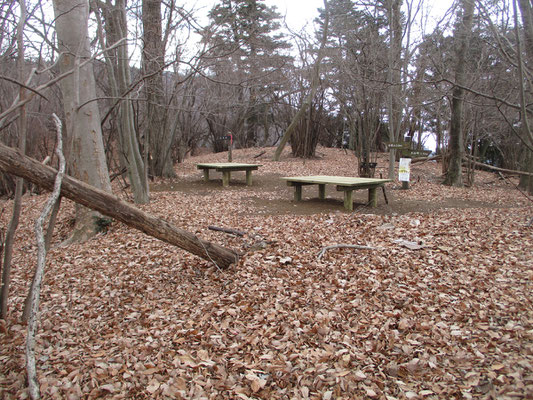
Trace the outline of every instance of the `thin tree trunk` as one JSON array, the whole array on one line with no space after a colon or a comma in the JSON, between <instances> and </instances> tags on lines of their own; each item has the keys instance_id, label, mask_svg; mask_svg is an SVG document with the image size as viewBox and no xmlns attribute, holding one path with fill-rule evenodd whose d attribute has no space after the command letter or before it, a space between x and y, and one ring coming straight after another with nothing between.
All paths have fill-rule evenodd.
<instances>
[{"instance_id":1,"label":"thin tree trunk","mask_svg":"<svg viewBox=\"0 0 533 400\"><path fill-rule=\"evenodd\" d=\"M388 16L389 20L389 34L391 45L389 51L389 81L390 85L389 92L389 123L390 141L400 141L400 129L402 110L401 99L401 69L400 65L401 61L402 37L401 12L400 12L402 0L389 0ZM390 148L389 155L389 179L394 179L395 172L396 150Z\"/></svg>"},{"instance_id":2,"label":"thin tree trunk","mask_svg":"<svg viewBox=\"0 0 533 400\"><path fill-rule=\"evenodd\" d=\"M522 122L522 134L525 140L533 145L533 136L527 110L527 105L530 104L531 87L526 91L526 80L524 76L524 64L522 56L522 49L520 37L518 30L518 18L517 13L516 0L513 0L515 34L517 42L518 68L520 83L520 98ZM533 8L530 0L519 0L520 13L522 17L522 23L524 28L525 46L527 59L530 68L533 68ZM527 191L528 193L533 194L533 177L521 176L520 179L519 187ZM533 152L526 148L524 168L528 171L533 172ZM526 99L526 93L530 95Z\"/></svg>"},{"instance_id":3,"label":"thin tree trunk","mask_svg":"<svg viewBox=\"0 0 533 400\"><path fill-rule=\"evenodd\" d=\"M149 77L145 80L146 106L146 115L147 123L146 130L148 141L151 164L150 171L154 176L171 177L175 176L170 150L172 135L166 128L166 111L164 106L163 71L165 52L162 34L161 0L142 0L143 48L142 57L143 74Z\"/></svg>"},{"instance_id":4,"label":"thin tree trunk","mask_svg":"<svg viewBox=\"0 0 533 400\"><path fill-rule=\"evenodd\" d=\"M61 202L61 197L59 197L54 205L49 219L47 231L45 237L45 248L47 252L49 251L54 228L58 213L60 208ZM34 290L35 273L32 281L25 300L24 305L23 311L21 319L23 323L28 323L30 311L31 311L31 297Z\"/></svg>"},{"instance_id":5,"label":"thin tree trunk","mask_svg":"<svg viewBox=\"0 0 533 400\"><path fill-rule=\"evenodd\" d=\"M121 149L121 162L127 169L135 203L142 204L149 202L149 189L146 177L144 163L140 151L133 119L133 106L129 94L126 94L119 105L118 120L118 127ZM105 55L110 85L113 97L118 98L129 91L131 80L128 59L128 47L126 41L119 47L107 51L103 33L103 26L100 16L96 11L98 37ZM124 0L119 0L114 6L109 2L103 6L107 39L107 44L115 43L127 37L126 6ZM98 10L96 3L93 7Z\"/></svg>"},{"instance_id":6,"label":"thin tree trunk","mask_svg":"<svg viewBox=\"0 0 533 400\"><path fill-rule=\"evenodd\" d=\"M444 183L451 186L463 186L462 167L462 161L464 157L463 107L464 101L464 87L466 80L466 65L469 55L470 40L472 32L473 15L474 7L474 0L462 0L463 15L461 20L457 25L454 34L454 39L456 42L456 53L455 86L452 93L452 109L449 139L449 145L450 157L445 179Z\"/></svg>"},{"instance_id":7,"label":"thin tree trunk","mask_svg":"<svg viewBox=\"0 0 533 400\"><path fill-rule=\"evenodd\" d=\"M40 399L40 390L37 377L35 355L36 334L38 322L38 313L40 298L40 291L43 278L47 251L45 238L43 232L43 225L45 220L52 211L55 204L59 202L61 186L65 168L65 161L62 150L62 140L61 133L62 129L61 122L57 116L53 114L54 119L57 131L57 146L56 151L59 161L59 170L54 180L53 191L46 204L41 214L35 223L35 230L38 250L36 271L34 277L31 288L29 313L26 342L26 365L28 384L30 396L32 400Z\"/></svg>"},{"instance_id":8,"label":"thin tree trunk","mask_svg":"<svg viewBox=\"0 0 533 400\"><path fill-rule=\"evenodd\" d=\"M4 258L2 272L2 283L0 293L0 319L6 319L8 310L8 302L11 276L11 266L14 240L19 221L24 183L23 179L19 177L16 181L15 195L12 216L6 234L4 249ZM26 20L26 7L25 0L20 0L20 18L17 30L17 39L18 53L17 66L20 83L24 81L24 55L25 57L23 38L23 31ZM26 106L24 105L19 109L18 128L19 141L18 144L19 151L24 155L26 150L26 131L27 127L26 112ZM19 90L19 100L24 101L26 94L26 90L21 86Z\"/></svg>"},{"instance_id":9,"label":"thin tree trunk","mask_svg":"<svg viewBox=\"0 0 533 400\"><path fill-rule=\"evenodd\" d=\"M226 268L238 260L238 255L233 251L201 239L189 232L174 226L163 220L140 210L128 203L109 193L66 175L63 180L61 191L62 195L84 206L89 207L103 214L116 219L147 234L183 249L214 263L221 268ZM52 190L56 172L53 168L46 166L31 158L23 155L19 152L0 143L0 169L17 176L21 176L30 181L47 189Z\"/></svg>"},{"instance_id":10,"label":"thin tree trunk","mask_svg":"<svg viewBox=\"0 0 533 400\"><path fill-rule=\"evenodd\" d=\"M300 108L292 120L289 126L285 132L275 152L273 159L275 161L279 161L283 150L299 123L302 117L304 116L307 109L310 105L314 97L320 83L320 64L324 55L324 49L327 43L329 23L329 14L328 1L324 0L324 5L325 19L323 29L323 34L320 46L314 66L310 89Z\"/></svg>"}]
</instances>

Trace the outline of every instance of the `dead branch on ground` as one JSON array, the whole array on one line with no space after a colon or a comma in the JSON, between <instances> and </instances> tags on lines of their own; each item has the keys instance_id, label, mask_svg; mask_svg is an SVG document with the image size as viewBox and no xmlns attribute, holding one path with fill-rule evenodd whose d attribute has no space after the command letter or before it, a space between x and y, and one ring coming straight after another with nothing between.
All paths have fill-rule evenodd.
<instances>
[{"instance_id":1,"label":"dead branch on ground","mask_svg":"<svg viewBox=\"0 0 533 400\"><path fill-rule=\"evenodd\" d=\"M35 228L38 250L38 254L37 265L32 286L30 309L28 322L26 344L26 367L27 371L29 392L32 399L40 399L40 390L37 375L35 361L35 347L36 341L35 337L38 323L38 314L40 295L40 291L45 267L47 250L43 230L43 225L45 220L50 214L54 206L59 201L62 182L64 176L65 166L65 160L62 151L62 140L61 133L62 127L60 119L54 114L52 114L57 128L57 143L56 154L58 157L60 165L55 179L53 191L39 217L35 223Z\"/></svg>"},{"instance_id":2,"label":"dead branch on ground","mask_svg":"<svg viewBox=\"0 0 533 400\"><path fill-rule=\"evenodd\" d=\"M382 248L373 247L369 246L362 245L342 244L335 244L337 245L333 245L327 246L322 248L317 257L319 261L327 251L332 249L343 248L361 249L366 250L382 250Z\"/></svg>"},{"instance_id":3,"label":"dead branch on ground","mask_svg":"<svg viewBox=\"0 0 533 400\"><path fill-rule=\"evenodd\" d=\"M240 231L233 229L229 228L225 228L214 226L208 226L208 228L209 230L218 231L226 233L235 235L241 237L243 237L246 233L247 232Z\"/></svg>"}]
</instances>

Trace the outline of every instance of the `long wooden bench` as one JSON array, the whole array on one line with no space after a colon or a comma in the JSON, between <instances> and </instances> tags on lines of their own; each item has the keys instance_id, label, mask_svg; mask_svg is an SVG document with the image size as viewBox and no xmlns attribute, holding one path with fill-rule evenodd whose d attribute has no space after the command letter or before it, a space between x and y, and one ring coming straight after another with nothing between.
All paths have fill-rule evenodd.
<instances>
[{"instance_id":1,"label":"long wooden bench","mask_svg":"<svg viewBox=\"0 0 533 400\"><path fill-rule=\"evenodd\" d=\"M368 189L369 206L373 207L377 207L377 189L392 180L386 179L363 178L353 177L329 176L300 176L296 177L286 177L280 178L286 181L288 186L294 187L294 201L302 201L302 187L308 185L318 185L319 199L325 199L325 184L331 184L336 185L336 190L344 192L344 206L348 211L353 211L353 190Z\"/></svg>"},{"instance_id":2,"label":"long wooden bench","mask_svg":"<svg viewBox=\"0 0 533 400\"><path fill-rule=\"evenodd\" d=\"M223 176L222 181L224 187L229 186L231 172L236 171L246 171L246 184L251 187L252 183L252 171L258 169L261 165L257 164L253 164L237 163L227 162L229 163L202 163L196 164L197 169L203 170L204 176L204 181L209 181L209 171L213 169L218 172L222 172Z\"/></svg>"}]
</instances>

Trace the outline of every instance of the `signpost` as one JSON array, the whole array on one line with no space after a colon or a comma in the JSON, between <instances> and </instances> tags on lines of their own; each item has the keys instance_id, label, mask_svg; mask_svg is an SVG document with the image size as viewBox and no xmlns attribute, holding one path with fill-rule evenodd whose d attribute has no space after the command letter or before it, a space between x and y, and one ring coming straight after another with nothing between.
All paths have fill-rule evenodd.
<instances>
[{"instance_id":1,"label":"signpost","mask_svg":"<svg viewBox=\"0 0 533 400\"><path fill-rule=\"evenodd\" d=\"M399 165L399 179L402 183L402 189L409 189L410 173L410 169L411 159L409 158L400 158Z\"/></svg>"},{"instance_id":2,"label":"signpost","mask_svg":"<svg viewBox=\"0 0 533 400\"><path fill-rule=\"evenodd\" d=\"M388 148L389 150L392 149L405 149L409 147L410 143L406 142L385 142L385 144Z\"/></svg>"},{"instance_id":3,"label":"signpost","mask_svg":"<svg viewBox=\"0 0 533 400\"><path fill-rule=\"evenodd\" d=\"M429 150L415 150L407 149L403 151L402 155L406 157L427 157L432 152Z\"/></svg>"}]
</instances>

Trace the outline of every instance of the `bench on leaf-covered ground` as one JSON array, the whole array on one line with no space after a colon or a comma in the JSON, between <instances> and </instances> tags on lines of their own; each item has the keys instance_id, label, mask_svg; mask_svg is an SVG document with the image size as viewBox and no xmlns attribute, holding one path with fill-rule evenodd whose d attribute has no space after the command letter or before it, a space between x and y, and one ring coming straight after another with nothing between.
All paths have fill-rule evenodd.
<instances>
[{"instance_id":1,"label":"bench on leaf-covered ground","mask_svg":"<svg viewBox=\"0 0 533 400\"><path fill-rule=\"evenodd\" d=\"M246 171L246 184L251 187L252 183L252 171L257 169L263 165L255 164L236 163L230 162L225 163L202 163L196 164L197 168L203 170L204 175L204 179L206 182L209 181L209 171L212 169L223 174L222 181L224 187L229 186L230 176L231 178L231 172L238 171Z\"/></svg>"},{"instance_id":2,"label":"bench on leaf-covered ground","mask_svg":"<svg viewBox=\"0 0 533 400\"><path fill-rule=\"evenodd\" d=\"M331 176L301 176L297 177L286 177L280 178L286 181L288 186L294 186L294 201L302 201L302 187L305 185L318 185L320 199L325 199L325 185L328 184L336 185L336 190L344 192L344 206L348 211L353 211L353 190L368 189L368 198L370 207L377 207L377 189L392 180L386 179L363 178L353 177Z\"/></svg>"}]
</instances>

